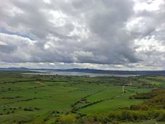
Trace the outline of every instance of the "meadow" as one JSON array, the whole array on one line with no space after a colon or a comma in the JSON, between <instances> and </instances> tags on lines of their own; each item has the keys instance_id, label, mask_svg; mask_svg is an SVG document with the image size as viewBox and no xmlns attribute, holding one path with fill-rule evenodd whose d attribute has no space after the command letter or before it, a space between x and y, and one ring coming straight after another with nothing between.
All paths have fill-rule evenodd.
<instances>
[{"instance_id":1,"label":"meadow","mask_svg":"<svg viewBox=\"0 0 165 124\"><path fill-rule=\"evenodd\" d=\"M109 123L112 124L156 124L164 124L165 110L165 106L161 106L164 102L159 102L159 106L155 106L156 103L149 105L146 101L156 97L158 94L160 92L159 97L161 93L161 99L165 98L162 94L164 93L165 83L165 77L161 76L152 76L130 77L99 77L77 76L70 76L48 75L39 75L23 74L26 72L0 72L0 124L68 124L105 124ZM137 112L141 116L146 116L145 114L150 112L152 113L153 111L158 114L144 118L138 118ZM143 99L144 94L148 96L152 96L149 94L153 94L155 96ZM164 90L157 92L152 93L153 89L158 89ZM132 117L132 113L136 113L136 117ZM131 120L129 115L129 114L131 114Z\"/></svg>"}]
</instances>

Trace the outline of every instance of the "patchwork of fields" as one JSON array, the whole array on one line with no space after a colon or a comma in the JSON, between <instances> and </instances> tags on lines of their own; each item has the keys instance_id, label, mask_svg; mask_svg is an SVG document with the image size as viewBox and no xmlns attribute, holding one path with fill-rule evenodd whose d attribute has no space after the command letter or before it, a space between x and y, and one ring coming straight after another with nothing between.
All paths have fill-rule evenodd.
<instances>
[{"instance_id":1,"label":"patchwork of fields","mask_svg":"<svg viewBox=\"0 0 165 124\"><path fill-rule=\"evenodd\" d=\"M154 77L132 77L128 78L110 77L95 77L75 76L39 75L27 75L20 72L0 72L0 124L20 124L24 123L33 124L65 124L90 123L104 123L111 122L111 120L104 120L108 115L113 112L123 111L124 109L128 109L132 105L138 105L143 103L144 99L130 99L130 97L136 94L145 93L149 92L156 88L165 88L165 77L158 76ZM155 118L154 120L137 123L135 120L134 124L155 123ZM133 124L129 120L119 123L128 124ZM164 124L161 121L156 123ZM114 124L119 122L115 121ZM164 112L164 109L161 110Z\"/></svg>"}]
</instances>

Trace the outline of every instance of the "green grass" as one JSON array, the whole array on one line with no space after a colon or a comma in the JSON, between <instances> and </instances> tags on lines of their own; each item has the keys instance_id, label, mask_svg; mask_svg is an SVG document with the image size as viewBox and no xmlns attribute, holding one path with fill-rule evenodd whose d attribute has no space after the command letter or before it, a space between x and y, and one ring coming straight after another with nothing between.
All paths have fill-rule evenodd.
<instances>
[{"instance_id":1,"label":"green grass","mask_svg":"<svg viewBox=\"0 0 165 124\"><path fill-rule=\"evenodd\" d=\"M23 75L19 73L14 73L0 72L0 118L0 123L4 124L19 123L17 122L28 123L34 123L38 124L43 123L52 123L60 116L64 118L63 116L72 111L74 105L77 114L78 113L90 115L99 115L108 113L112 111L127 107L134 104L138 104L144 102L141 100L129 99L130 96L137 93L147 92L151 90L151 88L145 87L137 87L136 83L132 86L125 86L126 93L122 93L122 87L123 83L121 79L110 77L105 77L105 81L103 77L92 77L94 78L86 77L78 77L74 76L70 77L66 76L35 76ZM153 80L154 77L145 78L145 79L139 77L138 81L149 82L148 80ZM163 81L165 78L161 77L159 83L157 78L155 83L163 86ZM52 115L52 111L58 111L58 114ZM68 115L65 119L73 119L73 117ZM154 80L150 83L153 84ZM95 103L97 101L101 102ZM91 103L95 104L89 105Z\"/></svg>"},{"instance_id":2,"label":"green grass","mask_svg":"<svg viewBox=\"0 0 165 124\"><path fill-rule=\"evenodd\" d=\"M158 122L155 120L147 120L149 121L136 122L130 122L120 123L123 124L164 124L164 122Z\"/></svg>"}]
</instances>

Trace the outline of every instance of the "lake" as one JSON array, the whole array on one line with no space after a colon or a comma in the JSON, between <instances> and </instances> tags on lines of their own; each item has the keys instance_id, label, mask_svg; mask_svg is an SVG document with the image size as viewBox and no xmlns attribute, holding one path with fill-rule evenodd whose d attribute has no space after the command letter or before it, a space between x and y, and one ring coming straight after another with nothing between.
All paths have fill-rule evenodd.
<instances>
[{"instance_id":1,"label":"lake","mask_svg":"<svg viewBox=\"0 0 165 124\"><path fill-rule=\"evenodd\" d=\"M23 74L39 75L57 75L72 76L87 76L92 77L103 76L107 76L122 77L127 77L138 76L140 75L128 74L123 74L125 75L121 74L107 74L103 73L105 74L99 73L94 73L80 72L74 72L60 71L46 71L40 70L42 71L38 70L36 72L24 73Z\"/></svg>"}]
</instances>

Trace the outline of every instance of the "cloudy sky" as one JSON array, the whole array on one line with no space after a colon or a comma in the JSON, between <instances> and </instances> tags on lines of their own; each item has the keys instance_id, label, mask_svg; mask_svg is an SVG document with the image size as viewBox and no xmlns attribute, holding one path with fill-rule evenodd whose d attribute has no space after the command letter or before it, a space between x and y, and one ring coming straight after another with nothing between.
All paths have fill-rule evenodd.
<instances>
[{"instance_id":1,"label":"cloudy sky","mask_svg":"<svg viewBox=\"0 0 165 124\"><path fill-rule=\"evenodd\" d=\"M109 69L130 69L134 70L155 69L165 69L165 0L0 0L0 67L20 67L43 68L86 68Z\"/></svg>"}]
</instances>

